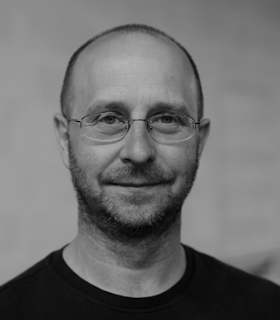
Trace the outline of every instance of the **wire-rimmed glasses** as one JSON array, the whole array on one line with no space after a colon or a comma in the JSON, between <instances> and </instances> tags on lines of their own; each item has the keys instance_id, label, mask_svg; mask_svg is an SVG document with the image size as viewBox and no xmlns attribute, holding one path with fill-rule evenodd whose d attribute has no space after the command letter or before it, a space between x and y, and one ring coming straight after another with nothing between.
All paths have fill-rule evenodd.
<instances>
[{"instance_id":1,"label":"wire-rimmed glasses","mask_svg":"<svg viewBox=\"0 0 280 320\"><path fill-rule=\"evenodd\" d=\"M70 121L74 121L79 123L84 135L91 140L99 142L114 142L120 140L125 137L133 122L138 121L142 121L146 122L147 128L148 131L154 140L160 143L165 143L169 144L188 140L192 137L195 131L196 127L201 122L196 122L192 117L185 115L168 112L158 113L146 119L129 119L117 112L107 111L109 112L94 113L86 115L79 120L64 115L64 117Z\"/></svg>"}]
</instances>

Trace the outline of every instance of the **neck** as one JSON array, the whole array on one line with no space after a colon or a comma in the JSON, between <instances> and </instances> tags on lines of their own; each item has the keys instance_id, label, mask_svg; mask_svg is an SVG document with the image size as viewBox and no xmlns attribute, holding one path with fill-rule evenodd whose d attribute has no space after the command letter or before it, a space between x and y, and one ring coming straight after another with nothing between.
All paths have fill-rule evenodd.
<instances>
[{"instance_id":1,"label":"neck","mask_svg":"<svg viewBox=\"0 0 280 320\"><path fill-rule=\"evenodd\" d=\"M180 222L176 222L171 229L155 241L144 240L135 244L121 244L110 240L98 230L92 226L90 229L80 224L77 236L64 251L63 256L69 267L83 279L99 288L109 292L124 296L139 297L151 296L162 293L172 287L183 276L186 266L185 254L180 242Z\"/></svg>"}]
</instances>

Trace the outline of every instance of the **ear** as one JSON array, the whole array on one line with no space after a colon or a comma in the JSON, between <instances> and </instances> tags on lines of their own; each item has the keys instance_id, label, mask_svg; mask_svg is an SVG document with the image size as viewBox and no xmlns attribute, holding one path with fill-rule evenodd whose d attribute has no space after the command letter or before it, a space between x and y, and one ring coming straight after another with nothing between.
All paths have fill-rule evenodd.
<instances>
[{"instance_id":1,"label":"ear","mask_svg":"<svg viewBox=\"0 0 280 320\"><path fill-rule=\"evenodd\" d=\"M210 120L208 119L202 119L200 122L199 129L198 127L199 133L198 141L199 145L199 151L198 149L199 158L200 160L201 155L207 140L210 130Z\"/></svg>"},{"instance_id":2,"label":"ear","mask_svg":"<svg viewBox=\"0 0 280 320\"><path fill-rule=\"evenodd\" d=\"M68 126L68 122L61 114L57 113L54 116L53 121L54 119L54 124L55 132L59 148L60 154L61 154L64 165L69 169L68 147L69 141Z\"/></svg>"}]
</instances>

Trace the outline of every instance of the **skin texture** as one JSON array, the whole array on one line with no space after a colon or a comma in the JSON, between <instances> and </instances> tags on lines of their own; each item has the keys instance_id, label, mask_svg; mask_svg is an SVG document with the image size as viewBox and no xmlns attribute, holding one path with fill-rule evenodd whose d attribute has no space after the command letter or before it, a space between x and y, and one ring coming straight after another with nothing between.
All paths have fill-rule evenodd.
<instances>
[{"instance_id":1,"label":"skin texture","mask_svg":"<svg viewBox=\"0 0 280 320\"><path fill-rule=\"evenodd\" d=\"M209 131L209 120L203 120L199 129L190 140L173 144L159 144L149 135L145 122L134 122L125 138L113 143L97 143L86 138L81 132L79 125L72 122L68 123L61 115L55 115L55 126L59 145L64 163L70 170L79 205L79 226L78 235L64 251L64 258L69 267L85 280L107 291L121 295L137 297L151 296L165 291L176 283L182 276L186 267L186 258L180 243L181 206L193 183L201 154ZM134 33L135 34L113 34L103 37L87 48L79 57L75 68L74 87L75 103L70 117L79 119L92 110L117 110L128 118L141 119L146 118L162 110L162 104L169 105L169 111L186 113L197 120L197 107L195 101L194 75L185 54L175 45L168 40L147 35Z\"/></svg>"}]
</instances>

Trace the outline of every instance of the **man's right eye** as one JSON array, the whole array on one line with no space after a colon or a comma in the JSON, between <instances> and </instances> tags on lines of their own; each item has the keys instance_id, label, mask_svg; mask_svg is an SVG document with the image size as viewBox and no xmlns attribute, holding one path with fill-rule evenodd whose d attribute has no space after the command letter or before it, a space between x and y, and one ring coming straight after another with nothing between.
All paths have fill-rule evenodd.
<instances>
[{"instance_id":1,"label":"man's right eye","mask_svg":"<svg viewBox=\"0 0 280 320\"><path fill-rule=\"evenodd\" d=\"M125 124L126 122L125 118L121 115L119 114L105 113L103 114L99 114L96 120L96 122L100 124L113 125Z\"/></svg>"},{"instance_id":2,"label":"man's right eye","mask_svg":"<svg viewBox=\"0 0 280 320\"><path fill-rule=\"evenodd\" d=\"M116 116L110 115L105 115L107 116L103 116L98 118L98 122L103 122L107 124L113 124L117 122L118 118Z\"/></svg>"}]
</instances>

